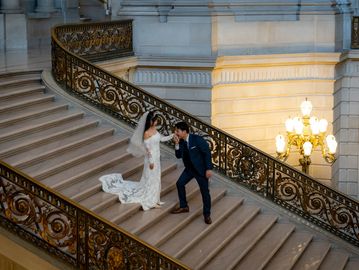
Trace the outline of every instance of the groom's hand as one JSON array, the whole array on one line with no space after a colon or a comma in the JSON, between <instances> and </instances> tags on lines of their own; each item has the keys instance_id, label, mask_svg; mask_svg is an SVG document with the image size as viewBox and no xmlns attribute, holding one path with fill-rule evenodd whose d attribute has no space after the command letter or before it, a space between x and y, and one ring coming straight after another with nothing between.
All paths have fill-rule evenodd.
<instances>
[{"instance_id":1,"label":"groom's hand","mask_svg":"<svg viewBox=\"0 0 359 270\"><path fill-rule=\"evenodd\" d=\"M211 178L213 173L212 174L212 170L206 170L206 177L207 179Z\"/></svg>"},{"instance_id":2,"label":"groom's hand","mask_svg":"<svg viewBox=\"0 0 359 270\"><path fill-rule=\"evenodd\" d=\"M154 164L152 163L151 164L150 162L149 167L151 170L154 168Z\"/></svg>"}]
</instances>

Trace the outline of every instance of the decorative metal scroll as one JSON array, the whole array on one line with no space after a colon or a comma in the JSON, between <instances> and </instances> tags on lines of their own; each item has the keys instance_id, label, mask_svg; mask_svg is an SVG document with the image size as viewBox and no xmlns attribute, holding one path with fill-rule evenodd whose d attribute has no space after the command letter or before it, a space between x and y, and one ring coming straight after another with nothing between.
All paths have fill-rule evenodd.
<instances>
[{"instance_id":1,"label":"decorative metal scroll","mask_svg":"<svg viewBox=\"0 0 359 270\"><path fill-rule=\"evenodd\" d=\"M188 268L138 239L134 236L114 226L59 195L27 176L18 172L8 164L0 161L0 224L30 242L46 250L79 269L150 269L158 269L179 270Z\"/></svg>"},{"instance_id":2,"label":"decorative metal scroll","mask_svg":"<svg viewBox=\"0 0 359 270\"><path fill-rule=\"evenodd\" d=\"M59 40L65 47L69 51L88 60L103 60L132 55L133 54L132 45L132 20L109 22L105 24L101 23L89 23L69 25L60 26L55 28L56 34Z\"/></svg>"},{"instance_id":3,"label":"decorative metal scroll","mask_svg":"<svg viewBox=\"0 0 359 270\"><path fill-rule=\"evenodd\" d=\"M353 17L352 20L352 24L351 41L351 48L354 49L358 49L359 47L359 17Z\"/></svg>"},{"instance_id":4,"label":"decorative metal scroll","mask_svg":"<svg viewBox=\"0 0 359 270\"><path fill-rule=\"evenodd\" d=\"M208 142L212 151L212 161L216 170L230 178L234 182L239 183L325 229L337 235L355 245L359 247L359 202L354 200L335 190L321 184L314 179L287 165L265 153L230 135L190 115L184 111L123 80L100 68L84 59L69 52L65 49L66 45L61 43L54 33L52 39L53 65L53 74L59 84L63 85L65 89L115 117L119 118L131 125L135 126L137 120L145 111L154 110L160 114L160 129L162 133L169 134L175 123L179 121L186 121L194 133L202 135Z\"/></svg>"}]
</instances>

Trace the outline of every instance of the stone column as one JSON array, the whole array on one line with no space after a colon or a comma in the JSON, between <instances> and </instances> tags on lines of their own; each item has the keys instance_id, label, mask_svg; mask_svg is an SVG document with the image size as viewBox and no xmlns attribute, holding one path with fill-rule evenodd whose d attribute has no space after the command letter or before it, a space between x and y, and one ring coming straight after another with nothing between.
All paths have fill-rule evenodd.
<instances>
[{"instance_id":1,"label":"stone column","mask_svg":"<svg viewBox=\"0 0 359 270\"><path fill-rule=\"evenodd\" d=\"M20 0L0 0L1 4L0 12L3 13L1 17L0 28L0 39L4 42L0 42L0 49L23 49L27 48L27 43L26 20L25 15L20 5Z\"/></svg>"},{"instance_id":2,"label":"stone column","mask_svg":"<svg viewBox=\"0 0 359 270\"><path fill-rule=\"evenodd\" d=\"M336 68L336 77L334 99L334 133L338 142L337 159L333 167L333 178L339 189L341 191L357 199L359 198L359 182L358 178L359 174L359 72L359 52L353 50L342 54L341 61Z\"/></svg>"},{"instance_id":3,"label":"stone column","mask_svg":"<svg viewBox=\"0 0 359 270\"><path fill-rule=\"evenodd\" d=\"M35 12L40 13L48 13L55 12L56 10L54 4L54 0L38 0L37 3L37 9L36 7Z\"/></svg>"},{"instance_id":4,"label":"stone column","mask_svg":"<svg viewBox=\"0 0 359 270\"><path fill-rule=\"evenodd\" d=\"M0 11L3 13L21 13L20 0L1 0L1 6Z\"/></svg>"}]
</instances>

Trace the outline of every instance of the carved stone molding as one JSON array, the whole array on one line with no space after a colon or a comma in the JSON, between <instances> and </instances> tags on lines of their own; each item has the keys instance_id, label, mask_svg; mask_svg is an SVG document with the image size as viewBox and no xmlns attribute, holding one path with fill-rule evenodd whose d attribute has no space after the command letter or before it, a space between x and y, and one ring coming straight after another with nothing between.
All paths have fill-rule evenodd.
<instances>
[{"instance_id":1,"label":"carved stone molding","mask_svg":"<svg viewBox=\"0 0 359 270\"><path fill-rule=\"evenodd\" d=\"M128 15L133 16L143 15L152 16L159 16L160 22L167 22L167 16L235 16L236 21L267 21L290 20L298 20L298 15L311 14L326 14L345 13L350 12L351 1L347 0L333 1L295 0L280 1L264 0L236 0L232 1L212 0L162 0L158 1L152 0L124 0L118 8L117 13L118 16Z\"/></svg>"},{"instance_id":2,"label":"carved stone molding","mask_svg":"<svg viewBox=\"0 0 359 270\"><path fill-rule=\"evenodd\" d=\"M190 71L168 70L158 70L142 69L141 68L136 70L133 79L136 84L166 85L182 85L186 86L186 87L190 85L194 87L207 87L211 85L211 71Z\"/></svg>"},{"instance_id":3,"label":"carved stone molding","mask_svg":"<svg viewBox=\"0 0 359 270\"><path fill-rule=\"evenodd\" d=\"M275 67L253 68L234 70L224 70L219 72L215 72L213 76L213 84L232 83L264 82L267 81L293 80L314 79L334 79L334 66L311 66L303 66L293 67L288 66L280 67Z\"/></svg>"},{"instance_id":4,"label":"carved stone molding","mask_svg":"<svg viewBox=\"0 0 359 270\"><path fill-rule=\"evenodd\" d=\"M213 73L213 85L219 84L236 83L261 82L270 81L293 80L316 79L333 80L335 75L335 66L339 61L339 54L335 53L328 53L322 54L301 54L269 55L245 56L227 56L218 58L215 69Z\"/></svg>"}]
</instances>

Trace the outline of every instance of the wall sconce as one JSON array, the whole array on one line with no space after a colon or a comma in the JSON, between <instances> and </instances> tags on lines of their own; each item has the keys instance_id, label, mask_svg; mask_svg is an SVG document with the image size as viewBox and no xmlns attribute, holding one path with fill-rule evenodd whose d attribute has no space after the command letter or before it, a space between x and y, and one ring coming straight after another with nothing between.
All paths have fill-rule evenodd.
<instances>
[{"instance_id":1,"label":"wall sconce","mask_svg":"<svg viewBox=\"0 0 359 270\"><path fill-rule=\"evenodd\" d=\"M308 174L309 172L309 166L311 162L310 156L314 149L320 147L324 159L331 164L336 160L335 155L337 144L335 137L331 134L326 136L326 134L328 123L326 119L319 119L314 116L310 116L312 109L312 103L306 99L306 100L302 102L300 107L302 113L302 117L288 118L285 123L287 138L280 134L276 135L276 146L277 158L284 161L288 158L292 146L295 146L299 151L302 157L298 160L302 167L302 171Z\"/></svg>"}]
</instances>

